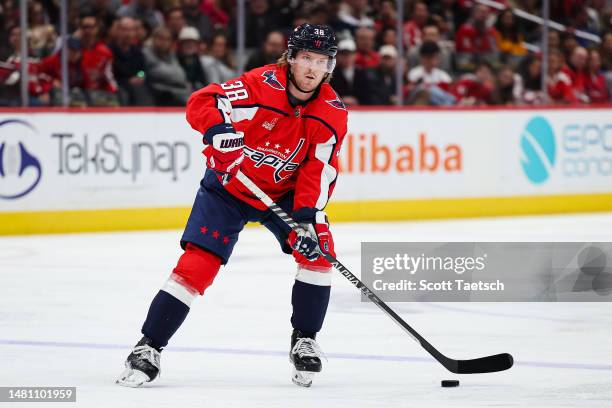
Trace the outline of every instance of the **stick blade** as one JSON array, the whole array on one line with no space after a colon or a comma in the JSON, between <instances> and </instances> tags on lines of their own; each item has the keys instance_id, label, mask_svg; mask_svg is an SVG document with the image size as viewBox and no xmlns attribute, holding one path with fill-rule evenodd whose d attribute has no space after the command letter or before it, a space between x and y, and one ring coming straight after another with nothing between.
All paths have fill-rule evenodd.
<instances>
[{"instance_id":1,"label":"stick blade","mask_svg":"<svg viewBox=\"0 0 612 408\"><path fill-rule=\"evenodd\" d=\"M506 370L512 367L514 362L513 357L507 353L501 353L503 354L498 354L471 360L459 360L457 366L457 374L467 374L486 373L502 371Z\"/></svg>"}]
</instances>

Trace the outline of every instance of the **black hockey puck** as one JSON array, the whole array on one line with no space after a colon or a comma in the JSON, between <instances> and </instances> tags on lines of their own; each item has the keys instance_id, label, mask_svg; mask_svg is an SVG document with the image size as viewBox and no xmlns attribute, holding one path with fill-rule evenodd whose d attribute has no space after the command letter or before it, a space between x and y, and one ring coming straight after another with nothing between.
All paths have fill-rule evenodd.
<instances>
[{"instance_id":1,"label":"black hockey puck","mask_svg":"<svg viewBox=\"0 0 612 408\"><path fill-rule=\"evenodd\" d=\"M458 387L459 385L459 381L457 380L442 380L441 382L441 386L444 387Z\"/></svg>"}]
</instances>

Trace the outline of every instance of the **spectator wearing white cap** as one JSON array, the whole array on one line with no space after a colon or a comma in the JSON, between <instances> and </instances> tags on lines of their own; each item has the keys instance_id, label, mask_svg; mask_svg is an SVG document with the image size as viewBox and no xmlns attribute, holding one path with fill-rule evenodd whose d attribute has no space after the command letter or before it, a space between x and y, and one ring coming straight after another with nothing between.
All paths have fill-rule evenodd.
<instances>
[{"instance_id":1,"label":"spectator wearing white cap","mask_svg":"<svg viewBox=\"0 0 612 408\"><path fill-rule=\"evenodd\" d=\"M344 39L339 42L338 47L338 52L336 58L336 66L330 84L343 100L346 105L358 105L359 103L357 96L355 84L355 75L359 76L359 69L355 67L356 49L355 42L351 39Z\"/></svg>"},{"instance_id":2,"label":"spectator wearing white cap","mask_svg":"<svg viewBox=\"0 0 612 408\"><path fill-rule=\"evenodd\" d=\"M392 45L384 45L379 50L379 54L381 57L381 62L376 69L377 76L379 84L377 95L378 99L373 103L382 105L394 104L397 102L396 91L396 67L398 63L398 53L396 47ZM403 67L401 68L405 69L405 64L402 63Z\"/></svg>"},{"instance_id":3,"label":"spectator wearing white cap","mask_svg":"<svg viewBox=\"0 0 612 408\"><path fill-rule=\"evenodd\" d=\"M184 71L192 92L206 86L209 82L201 63L199 54L200 42L200 36L198 30L194 27L187 26L182 28L178 37L177 56L180 64Z\"/></svg>"},{"instance_id":4,"label":"spectator wearing white cap","mask_svg":"<svg viewBox=\"0 0 612 408\"><path fill-rule=\"evenodd\" d=\"M331 81L332 86L348 105L365 105L381 104L380 92L381 88L378 77L377 71L373 68L361 68L356 65L356 47L355 42L351 39L344 39L338 45L337 66Z\"/></svg>"}]
</instances>

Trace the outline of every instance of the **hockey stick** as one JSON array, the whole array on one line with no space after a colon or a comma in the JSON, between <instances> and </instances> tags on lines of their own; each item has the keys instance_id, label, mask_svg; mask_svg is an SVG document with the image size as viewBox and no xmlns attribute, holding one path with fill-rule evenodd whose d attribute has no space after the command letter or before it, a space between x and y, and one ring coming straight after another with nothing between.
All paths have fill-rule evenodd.
<instances>
[{"instance_id":1,"label":"hockey stick","mask_svg":"<svg viewBox=\"0 0 612 408\"><path fill-rule=\"evenodd\" d=\"M321 253L332 265L370 300L390 317L409 335L416 341L440 363L449 371L458 374L467 374L497 372L509 369L513 364L513 358L509 353L498 354L470 360L457 360L447 357L441 353L396 313L332 255L325 253ZM261 201L295 232L299 225L263 191L243 173L238 171L237 178Z\"/></svg>"}]
</instances>

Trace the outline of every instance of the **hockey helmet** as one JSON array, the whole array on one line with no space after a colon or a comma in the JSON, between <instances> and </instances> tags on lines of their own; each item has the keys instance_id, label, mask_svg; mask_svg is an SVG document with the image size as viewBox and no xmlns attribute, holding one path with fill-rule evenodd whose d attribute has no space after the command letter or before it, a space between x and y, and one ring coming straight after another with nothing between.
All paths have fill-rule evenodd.
<instances>
[{"instance_id":1,"label":"hockey helmet","mask_svg":"<svg viewBox=\"0 0 612 408\"><path fill-rule=\"evenodd\" d=\"M288 60L295 60L298 50L304 50L328 56L330 61L327 65L327 72L331 73L335 65L335 59L338 48L337 48L335 35L333 31L329 26L305 23L294 29L288 40Z\"/></svg>"}]
</instances>

